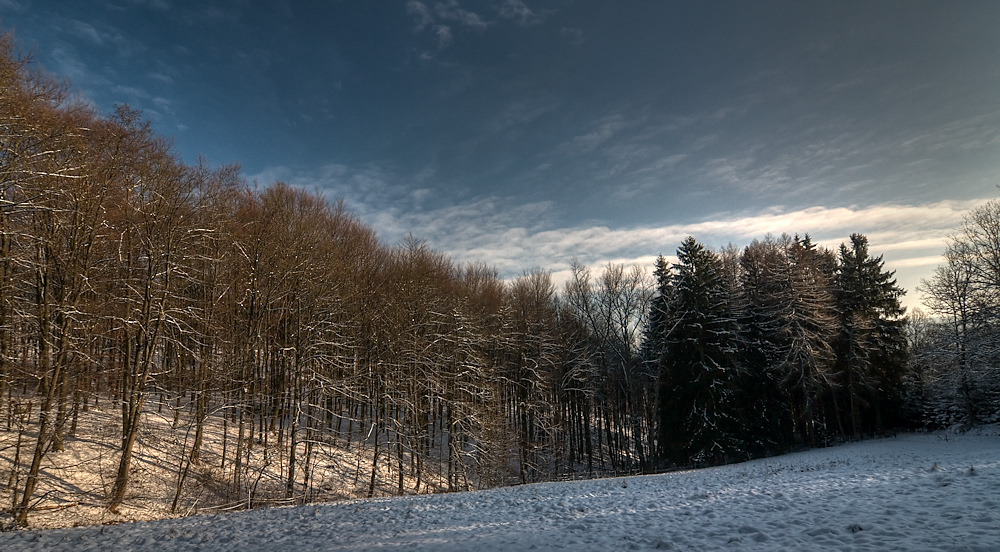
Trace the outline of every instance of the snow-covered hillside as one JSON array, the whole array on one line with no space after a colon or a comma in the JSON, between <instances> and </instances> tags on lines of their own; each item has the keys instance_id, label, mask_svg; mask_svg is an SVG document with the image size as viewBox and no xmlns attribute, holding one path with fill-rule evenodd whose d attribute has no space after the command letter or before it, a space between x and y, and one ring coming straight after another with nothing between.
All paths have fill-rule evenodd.
<instances>
[{"instance_id":1,"label":"snow-covered hillside","mask_svg":"<svg viewBox=\"0 0 1000 552\"><path fill-rule=\"evenodd\" d=\"M481 492L344 502L117 525L0 534L0 550L11 552L26 550L48 551L191 550L209 551L414 550L701 550L724 549L799 550L953 550L1000 551L1000 430L995 426L973 432L906 435L709 469L652 476L529 485Z\"/></svg>"}]
</instances>

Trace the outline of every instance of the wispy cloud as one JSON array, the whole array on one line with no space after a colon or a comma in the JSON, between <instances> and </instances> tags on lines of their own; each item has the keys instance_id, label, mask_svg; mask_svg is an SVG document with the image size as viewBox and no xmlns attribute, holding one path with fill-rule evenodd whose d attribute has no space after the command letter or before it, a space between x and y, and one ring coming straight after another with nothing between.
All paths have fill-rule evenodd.
<instances>
[{"instance_id":1,"label":"wispy cloud","mask_svg":"<svg viewBox=\"0 0 1000 552\"><path fill-rule=\"evenodd\" d=\"M567 38L572 43L578 45L585 43L585 36L582 29L565 27L560 30L560 35Z\"/></svg>"},{"instance_id":2,"label":"wispy cloud","mask_svg":"<svg viewBox=\"0 0 1000 552\"><path fill-rule=\"evenodd\" d=\"M936 127L931 128L915 136L909 137L896 145L904 152L924 154L943 149L948 149L957 151L982 148L988 146L1000 145L1000 110L993 112L946 122Z\"/></svg>"},{"instance_id":3,"label":"wispy cloud","mask_svg":"<svg viewBox=\"0 0 1000 552\"><path fill-rule=\"evenodd\" d=\"M415 32L421 32L434 22L434 19L430 9L425 3L414 0L410 0L407 4L407 13L414 17L415 23Z\"/></svg>"},{"instance_id":4,"label":"wispy cloud","mask_svg":"<svg viewBox=\"0 0 1000 552\"><path fill-rule=\"evenodd\" d=\"M276 180L326 193L331 199L341 198L388 243L395 243L409 233L425 240L435 249L449 254L456 262L486 262L497 267L504 277L512 278L533 267L550 270L557 276L567 273L573 259L593 267L612 262L649 265L657 254L672 255L684 238L691 235L715 249L733 243L741 247L768 234L808 234L820 245L834 250L854 232L867 235L874 255L884 255L887 269L896 270L901 284L912 290L906 302L913 307L920 299L913 290L937 265L948 238L962 222L964 214L988 199L937 202L912 205L890 203L862 206L788 208L779 206L757 211L719 212L696 222L626 227L598 223L567 225L560 223L560 206L548 201L519 203L511 198L487 197L441 207L437 191L424 185L420 177L404 178L378 166L354 168L343 165L329 165L316 172L299 172L279 166L254 177L264 185Z\"/></svg>"},{"instance_id":5,"label":"wispy cloud","mask_svg":"<svg viewBox=\"0 0 1000 552\"><path fill-rule=\"evenodd\" d=\"M498 8L500 15L505 18L511 19L523 26L538 24L544 21L544 12L537 12L528 7L522 0L505 0Z\"/></svg>"},{"instance_id":6,"label":"wispy cloud","mask_svg":"<svg viewBox=\"0 0 1000 552\"><path fill-rule=\"evenodd\" d=\"M506 105L493 116L485 126L491 133L499 133L514 128L521 128L534 122L544 115L549 114L559 109L562 104L562 100L533 90L530 94L523 94L519 97L512 97L508 99Z\"/></svg>"},{"instance_id":7,"label":"wispy cloud","mask_svg":"<svg viewBox=\"0 0 1000 552\"><path fill-rule=\"evenodd\" d=\"M447 25L435 25L433 28L434 33L437 38L439 48L444 48L449 46L454 42L451 28Z\"/></svg>"},{"instance_id":8,"label":"wispy cloud","mask_svg":"<svg viewBox=\"0 0 1000 552\"><path fill-rule=\"evenodd\" d=\"M481 33L503 21L509 21L521 27L536 25L542 23L551 10L536 10L531 8L522 0L503 0L498 4L493 5L495 19L489 20L483 15L465 7L457 0L441 0L432 2L423 0L409 0L406 4L406 11L413 19L415 33L421 34L429 31L436 40L439 50L446 48L454 43L456 34L462 30L469 30ZM577 43L581 43L583 39L582 30L566 28L560 33ZM433 57L424 51L420 56L425 59Z\"/></svg>"},{"instance_id":9,"label":"wispy cloud","mask_svg":"<svg viewBox=\"0 0 1000 552\"><path fill-rule=\"evenodd\" d=\"M414 32L419 33L429 30L436 40L439 49L443 49L454 43L453 27L466 28L477 31L484 31L490 25L479 14L462 8L457 0L447 0L443 2L428 3L417 0L409 0L406 5L407 13L414 18Z\"/></svg>"},{"instance_id":10,"label":"wispy cloud","mask_svg":"<svg viewBox=\"0 0 1000 552\"><path fill-rule=\"evenodd\" d=\"M935 267L945 262L945 259L943 255L933 255L929 256L916 257L899 260L894 260L890 261L889 266L897 270L902 269L922 268L929 267Z\"/></svg>"},{"instance_id":11,"label":"wispy cloud","mask_svg":"<svg viewBox=\"0 0 1000 552\"><path fill-rule=\"evenodd\" d=\"M0 7L6 10L15 11L19 12L24 10L25 6L19 2L12 0L0 0Z\"/></svg>"},{"instance_id":12,"label":"wispy cloud","mask_svg":"<svg viewBox=\"0 0 1000 552\"><path fill-rule=\"evenodd\" d=\"M57 65L52 69L62 76L71 79L76 86L84 86L84 82L89 78L97 80L101 80L88 68L86 63L76 55L74 49L62 45L51 48L50 55ZM102 81L97 84L103 85L108 83Z\"/></svg>"},{"instance_id":13,"label":"wispy cloud","mask_svg":"<svg viewBox=\"0 0 1000 552\"><path fill-rule=\"evenodd\" d=\"M262 186L268 186L278 181L307 190L322 193L332 201L343 200L346 206L378 231L381 238L392 243L411 233L423 237L419 229L407 227L411 219L404 213L418 213L424 211L431 194L423 184L432 170L404 179L388 169L374 164L361 167L353 167L341 164L329 164L314 170L305 171L283 166L270 167L256 174L248 175L249 179ZM474 208L466 205L465 210Z\"/></svg>"},{"instance_id":14,"label":"wispy cloud","mask_svg":"<svg viewBox=\"0 0 1000 552\"><path fill-rule=\"evenodd\" d=\"M527 268L538 267L565 275L573 259L594 267L611 262L648 266L657 254L671 255L686 236L692 235L715 249L732 242L740 247L768 234L809 234L822 246L835 249L853 233L866 234L874 255L885 255L887 269L897 271L900 283L912 291L906 301L909 306L919 305L919 295L914 290L921 278L926 278L939 261L948 236L956 229L965 213L986 200L940 202L923 205L904 205L888 204L865 207L817 207L789 210L780 207L756 213L720 213L703 221L686 224L616 228L601 224L561 227L545 223L557 219L554 204L540 203L512 206L495 197L474 203L426 212L413 213L397 211L391 223L392 232L399 236L402 229L428 240L429 244L460 262L484 261L496 266L505 277L515 277ZM375 218L376 229L384 233L386 219Z\"/></svg>"},{"instance_id":15,"label":"wispy cloud","mask_svg":"<svg viewBox=\"0 0 1000 552\"><path fill-rule=\"evenodd\" d=\"M550 149L543 162L580 175L577 180L595 182L605 194L608 190L620 198L644 197L649 201L663 197L655 191L700 183L699 188L686 188L691 198L733 193L761 205L777 203L800 204L812 202L843 204L848 201L879 202L905 197L916 203L941 199L940 186L945 182L956 189L984 188L989 185L988 169L1000 144L1000 111L995 110L968 117L941 117L934 121L860 121L849 117L833 118L819 123L814 113L789 109L785 118L768 117L767 127L761 128L761 116L775 107L748 94L681 114L661 111L639 103L620 102L614 109L578 125L575 133ZM961 160L967 160L962 181L956 181L953 165Z\"/></svg>"},{"instance_id":16,"label":"wispy cloud","mask_svg":"<svg viewBox=\"0 0 1000 552\"><path fill-rule=\"evenodd\" d=\"M74 35L78 37L83 38L98 46L106 46L121 45L125 43L122 33L116 29L105 29L99 30L94 26L89 23L78 20L73 20L69 22L69 31Z\"/></svg>"},{"instance_id":17,"label":"wispy cloud","mask_svg":"<svg viewBox=\"0 0 1000 552\"><path fill-rule=\"evenodd\" d=\"M166 0L130 0L130 3L141 6L147 6L163 11L167 11L171 9L171 4Z\"/></svg>"},{"instance_id":18,"label":"wispy cloud","mask_svg":"<svg viewBox=\"0 0 1000 552\"><path fill-rule=\"evenodd\" d=\"M174 85L174 80L171 76L164 74L160 72L150 72L147 76L151 79L165 85Z\"/></svg>"},{"instance_id":19,"label":"wispy cloud","mask_svg":"<svg viewBox=\"0 0 1000 552\"><path fill-rule=\"evenodd\" d=\"M488 25L478 14L461 8L457 0L447 0L449 1L435 3L435 12L440 19L447 21L451 21L469 28L480 30L485 29Z\"/></svg>"},{"instance_id":20,"label":"wispy cloud","mask_svg":"<svg viewBox=\"0 0 1000 552\"><path fill-rule=\"evenodd\" d=\"M620 115L612 115L603 118L595 122L590 131L580 135L575 136L570 143L569 147L573 153L586 155L592 153L595 149L611 140L618 133L631 125Z\"/></svg>"}]
</instances>

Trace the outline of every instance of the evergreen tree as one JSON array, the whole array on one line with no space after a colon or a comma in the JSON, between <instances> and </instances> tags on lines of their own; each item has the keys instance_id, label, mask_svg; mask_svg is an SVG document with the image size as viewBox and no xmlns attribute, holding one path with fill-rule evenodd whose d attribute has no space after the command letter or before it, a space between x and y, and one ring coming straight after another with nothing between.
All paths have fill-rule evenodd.
<instances>
[{"instance_id":1,"label":"evergreen tree","mask_svg":"<svg viewBox=\"0 0 1000 552\"><path fill-rule=\"evenodd\" d=\"M658 265L657 276L661 297L668 297L664 319L660 322L663 347L659 359L659 400L660 444L668 459L680 465L696 462L718 462L742 452L736 420L733 415L735 404L734 394L737 377L737 326L729 307L728 294L722 278L720 259L692 238L688 237L677 251L679 262L668 274Z\"/></svg>"},{"instance_id":2,"label":"evergreen tree","mask_svg":"<svg viewBox=\"0 0 1000 552\"><path fill-rule=\"evenodd\" d=\"M837 287L837 302L840 326L836 343L838 383L843 387L846 395L851 434L856 435L865 427L864 413L869 412L875 415L874 428L880 429L883 423L883 402L897 403L905 367L906 343L903 321L904 309L899 302L904 291L898 287L891 271L884 271L882 256L874 257L869 256L867 236L852 233L850 247L841 243L836 281Z\"/></svg>"},{"instance_id":3,"label":"evergreen tree","mask_svg":"<svg viewBox=\"0 0 1000 552\"><path fill-rule=\"evenodd\" d=\"M744 307L741 311L739 362L743 369L740 386L742 424L746 431L748 452L759 454L783 447L792 441L792 415L786 395L782 390L781 353L781 307L788 297L786 282L774 276L787 273L785 249L769 235L764 241L755 240L745 248L740 258L740 278Z\"/></svg>"},{"instance_id":4,"label":"evergreen tree","mask_svg":"<svg viewBox=\"0 0 1000 552\"><path fill-rule=\"evenodd\" d=\"M834 353L831 345L836 333L835 296L833 282L836 263L831 252L817 249L807 234L802 240L798 236L786 246L787 255L786 292L782 307L781 318L783 385L789 396L795 422L796 439L807 440L813 446L817 445L816 423L820 421L819 402L821 395L833 386L832 369Z\"/></svg>"},{"instance_id":5,"label":"evergreen tree","mask_svg":"<svg viewBox=\"0 0 1000 552\"><path fill-rule=\"evenodd\" d=\"M668 311L671 292L671 268L666 258L661 255L656 258L653 274L655 282L654 294L650 301L650 307L647 325L643 337L641 352L644 362L654 370L659 362L664 345L665 336L668 329Z\"/></svg>"},{"instance_id":6,"label":"evergreen tree","mask_svg":"<svg viewBox=\"0 0 1000 552\"><path fill-rule=\"evenodd\" d=\"M671 268L666 258L661 255L656 258L653 274L655 283L654 292L650 302L648 321L643 337L641 349L641 355L646 368L646 372L656 374L657 383L656 394L657 416L660 420L657 436L657 444L656 455L661 458L666 457L667 453L666 445L667 441L664 437L662 424L664 399L664 392L661 387L663 382L660 373L660 365L666 345L666 338L670 328L670 305L672 292L671 277Z\"/></svg>"}]
</instances>

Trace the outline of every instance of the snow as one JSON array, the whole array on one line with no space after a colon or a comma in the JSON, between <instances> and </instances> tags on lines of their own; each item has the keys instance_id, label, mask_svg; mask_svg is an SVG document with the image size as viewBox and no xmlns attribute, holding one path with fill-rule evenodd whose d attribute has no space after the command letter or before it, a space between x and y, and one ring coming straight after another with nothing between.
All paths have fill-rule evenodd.
<instances>
[{"instance_id":1,"label":"snow","mask_svg":"<svg viewBox=\"0 0 1000 552\"><path fill-rule=\"evenodd\" d=\"M0 533L0 551L122 551L126 550L195 551L429 550L729 550L947 550L1000 551L1000 432L997 425L966 433L908 434L714 468L650 476L538 484L476 492L351 501L112 525Z\"/></svg>"}]
</instances>

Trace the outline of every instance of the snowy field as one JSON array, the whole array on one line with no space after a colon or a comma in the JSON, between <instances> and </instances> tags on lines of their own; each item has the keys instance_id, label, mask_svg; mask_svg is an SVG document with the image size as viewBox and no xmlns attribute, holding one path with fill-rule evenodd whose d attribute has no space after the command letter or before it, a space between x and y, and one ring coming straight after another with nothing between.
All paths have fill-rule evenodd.
<instances>
[{"instance_id":1,"label":"snowy field","mask_svg":"<svg viewBox=\"0 0 1000 552\"><path fill-rule=\"evenodd\" d=\"M706 550L729 549L784 550L943 550L1000 551L1000 430L994 426L971 432L906 435L708 469L651 476L530 485L479 492L342 502L138 523L0 534L0 551L29 551L109 552L130 550L197 551L430 550Z\"/></svg>"}]
</instances>

